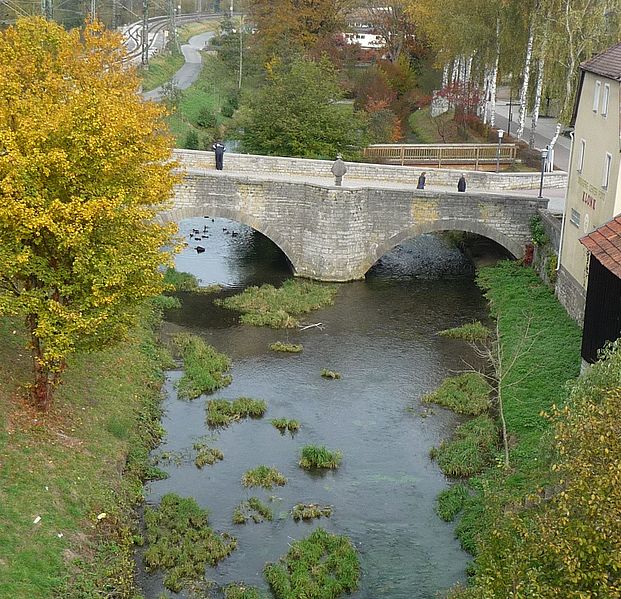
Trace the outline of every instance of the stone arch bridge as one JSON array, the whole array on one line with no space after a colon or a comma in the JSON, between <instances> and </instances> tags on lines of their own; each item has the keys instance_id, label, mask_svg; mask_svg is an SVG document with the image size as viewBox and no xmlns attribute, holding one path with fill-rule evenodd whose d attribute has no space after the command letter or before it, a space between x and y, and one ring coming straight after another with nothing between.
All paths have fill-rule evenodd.
<instances>
[{"instance_id":1,"label":"stone arch bridge","mask_svg":"<svg viewBox=\"0 0 621 599\"><path fill-rule=\"evenodd\" d=\"M197 163L198 153L193 153L193 161L179 160L185 173L183 183L177 185L172 207L161 215L161 220L168 221L200 216L223 217L249 226L271 239L287 256L297 276L326 281L346 281L360 279L379 258L404 240L425 233L437 231L463 231L479 234L495 241L516 257L521 257L530 238L530 221L539 209L547 207L547 200L503 193L434 191L415 190L415 184L345 178L343 187L334 187L332 177L322 181L317 177L267 170L258 161L255 169L235 169L235 160L225 158L225 171L213 170L213 154L205 153L204 164ZM328 175L331 162L325 162L324 167Z\"/></svg>"}]
</instances>

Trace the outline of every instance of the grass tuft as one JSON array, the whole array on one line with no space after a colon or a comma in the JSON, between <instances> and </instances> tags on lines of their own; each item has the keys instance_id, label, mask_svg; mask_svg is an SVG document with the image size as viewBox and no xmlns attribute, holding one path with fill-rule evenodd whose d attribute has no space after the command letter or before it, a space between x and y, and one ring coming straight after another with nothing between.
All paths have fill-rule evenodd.
<instances>
[{"instance_id":1,"label":"grass tuft","mask_svg":"<svg viewBox=\"0 0 621 599\"><path fill-rule=\"evenodd\" d=\"M202 443L196 443L192 446L197 452L194 462L197 467L201 469L206 465L212 465L218 461L223 460L224 456L223 452L219 449L210 447L206 444Z\"/></svg>"},{"instance_id":2,"label":"grass tuft","mask_svg":"<svg viewBox=\"0 0 621 599\"><path fill-rule=\"evenodd\" d=\"M332 514L333 510L332 506L322 506L315 504L307 504L299 503L294 506L292 510L292 516L295 521L317 519L323 517L329 518Z\"/></svg>"},{"instance_id":3,"label":"grass tuft","mask_svg":"<svg viewBox=\"0 0 621 599\"><path fill-rule=\"evenodd\" d=\"M338 288L334 285L330 285L314 282L289 279L279 289L267 284L257 287L249 287L241 293L227 298L215 300L216 305L229 309L238 310L242 315L239 322L256 326L268 326L274 328L293 328L300 325L295 316L313 311L332 304Z\"/></svg>"},{"instance_id":4,"label":"grass tuft","mask_svg":"<svg viewBox=\"0 0 621 599\"><path fill-rule=\"evenodd\" d=\"M321 372L321 376L324 378L331 379L341 379L341 374L338 372L323 368Z\"/></svg>"},{"instance_id":5,"label":"grass tuft","mask_svg":"<svg viewBox=\"0 0 621 599\"><path fill-rule=\"evenodd\" d=\"M248 470L243 476L241 482L244 487L261 487L270 490L275 486L284 486L287 482L287 478L274 467L270 467L263 465L261 465L253 469Z\"/></svg>"},{"instance_id":6,"label":"grass tuft","mask_svg":"<svg viewBox=\"0 0 621 599\"><path fill-rule=\"evenodd\" d=\"M226 557L236 548L236 539L226 533L217 534L208 526L208 510L201 509L193 498L183 498L175 494L167 494L162 499L159 507L145 509L145 522L148 547L144 556L145 563L149 571L161 569L165 571L164 586L174 592L178 592L195 581L201 581L204 577L204 572L207 565L213 566Z\"/></svg>"},{"instance_id":7,"label":"grass tuft","mask_svg":"<svg viewBox=\"0 0 621 599\"><path fill-rule=\"evenodd\" d=\"M260 590L255 587L248 586L243 583L231 583L224 588L224 599L264 599L267 597L259 591Z\"/></svg>"},{"instance_id":8,"label":"grass tuft","mask_svg":"<svg viewBox=\"0 0 621 599\"><path fill-rule=\"evenodd\" d=\"M226 427L231 423L247 417L256 418L261 418L265 413L267 409L267 403L263 400L259 400L246 397L241 397L232 401L220 399L209 400L207 404L207 422L209 426L216 427Z\"/></svg>"},{"instance_id":9,"label":"grass tuft","mask_svg":"<svg viewBox=\"0 0 621 599\"><path fill-rule=\"evenodd\" d=\"M230 358L209 345L202 338L186 333L174 336L174 342L182 357L184 364L184 373L177 383L179 397L193 399L204 393L211 393L230 384L232 380L231 376L224 373L229 371L231 364Z\"/></svg>"},{"instance_id":10,"label":"grass tuft","mask_svg":"<svg viewBox=\"0 0 621 599\"><path fill-rule=\"evenodd\" d=\"M492 461L498 440L498 431L494 422L488 415L481 415L459 426L450 440L442 442L438 448L431 448L430 457L437 460L439 467L446 476L455 477L468 477L479 473Z\"/></svg>"},{"instance_id":11,"label":"grass tuft","mask_svg":"<svg viewBox=\"0 0 621 599\"><path fill-rule=\"evenodd\" d=\"M469 495L467 486L461 483L458 483L443 491L437 496L437 505L436 510L441 519L447 522L452 522L455 518L462 510Z\"/></svg>"},{"instance_id":12,"label":"grass tuft","mask_svg":"<svg viewBox=\"0 0 621 599\"><path fill-rule=\"evenodd\" d=\"M292 543L288 553L277 563L268 563L264 569L264 574L276 599L298 599L304 597L322 599L335 599L345 593L352 593L358 588L360 569L357 553L347 537L331 534L318 527L308 538Z\"/></svg>"},{"instance_id":13,"label":"grass tuft","mask_svg":"<svg viewBox=\"0 0 621 599\"><path fill-rule=\"evenodd\" d=\"M232 520L234 524L246 524L250 519L255 523L259 523L266 520L270 522L273 518L273 512L268 506L255 497L252 497L247 500L242 501L234 510Z\"/></svg>"},{"instance_id":14,"label":"grass tuft","mask_svg":"<svg viewBox=\"0 0 621 599\"><path fill-rule=\"evenodd\" d=\"M292 434L298 431L300 427L300 423L296 420L291 420L285 418L273 419L269 422L283 434L288 431Z\"/></svg>"},{"instance_id":15,"label":"grass tuft","mask_svg":"<svg viewBox=\"0 0 621 599\"><path fill-rule=\"evenodd\" d=\"M424 396L422 402L427 403L434 403L447 408L457 413L475 416L482 414L490 408L490 399L491 387L482 374L473 372L463 374L445 379L437 390Z\"/></svg>"},{"instance_id":16,"label":"grass tuft","mask_svg":"<svg viewBox=\"0 0 621 599\"><path fill-rule=\"evenodd\" d=\"M307 469L325 468L326 469L335 469L339 467L342 459L342 454L338 451L330 451L325 446L305 445L301 451L301 458L299 462L300 467Z\"/></svg>"},{"instance_id":17,"label":"grass tuft","mask_svg":"<svg viewBox=\"0 0 621 599\"><path fill-rule=\"evenodd\" d=\"M287 353L301 353L303 350L303 346L300 344L296 344L286 343L278 341L269 345L269 348L271 351Z\"/></svg>"},{"instance_id":18,"label":"grass tuft","mask_svg":"<svg viewBox=\"0 0 621 599\"><path fill-rule=\"evenodd\" d=\"M491 330L484 325L479 321L473 321L475 322L465 324L461 326L440 331L439 334L444 337L463 340L472 343L481 343L489 340L492 334Z\"/></svg>"}]
</instances>

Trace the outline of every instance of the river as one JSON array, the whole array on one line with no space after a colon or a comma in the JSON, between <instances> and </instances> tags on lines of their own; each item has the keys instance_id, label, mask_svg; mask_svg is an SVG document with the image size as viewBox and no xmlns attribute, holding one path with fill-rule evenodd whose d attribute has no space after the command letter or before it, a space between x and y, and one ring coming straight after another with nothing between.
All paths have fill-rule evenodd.
<instances>
[{"instance_id":1,"label":"river","mask_svg":"<svg viewBox=\"0 0 621 599\"><path fill-rule=\"evenodd\" d=\"M440 337L437 331L487 317L485 301L473 282L471 263L442 238L424 235L396 249L371 270L365 281L341 284L334 306L304 316L304 323L321 323L321 327L288 331L238 325L236 313L213 306L213 295L182 295L183 307L167 315L165 334L190 330L233 358L233 384L211 396L230 399L243 395L266 400L269 409L264 419L238 422L219 432L210 431L205 422L206 396L192 401L177 400L174 384L181 374L180 370L167 374L164 425L167 436L158 451L182 452L207 435L224 453L224 460L199 471L190 459L165 466L170 478L148 484L147 503L156 505L164 494L171 492L193 497L210 511L210 522L216 530L232 532L238 539L238 549L214 569L209 568L206 577L220 585L236 581L267 588L262 576L263 565L285 554L291 541L308 535L316 525L349 537L360 553L362 577L355 599L430 599L463 579L468 558L454 538L454 526L441 521L435 512L435 498L449 483L428 456L429 449L451 434L459 418L442 408L421 405L420 396L434 389L446 376L463 368L468 349L461 342ZM279 283L291 276L286 257L268 239L244 226L219 219L184 220L179 229L190 245L176 258L176 269L194 273L203 284L222 283L226 295L252 284ZM343 451L342 468L322 475L312 475L297 467L298 450L308 442ZM254 494L265 500L273 494L274 521L258 524L232 525L232 508ZM287 485L271 492L244 489L239 482L245 470L261 464L275 466L290 479ZM287 513L298 501L333 505L333 517L310 523L295 523ZM302 427L297 436L281 435L268 421L279 416L300 420ZM300 355L271 353L267 346L276 339L304 345ZM160 574L141 575L145 596L156 599L162 590ZM341 372L342 380L324 380L319 375L323 367ZM189 238L191 229L202 230L208 228L200 242ZM196 253L195 246L202 245L206 252Z\"/></svg>"}]
</instances>

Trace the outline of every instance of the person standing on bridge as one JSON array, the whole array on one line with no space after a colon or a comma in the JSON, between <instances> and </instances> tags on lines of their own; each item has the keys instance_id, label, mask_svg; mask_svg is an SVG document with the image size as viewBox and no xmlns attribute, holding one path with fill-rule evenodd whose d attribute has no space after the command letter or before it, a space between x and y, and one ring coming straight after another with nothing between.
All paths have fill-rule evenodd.
<instances>
[{"instance_id":1,"label":"person standing on bridge","mask_svg":"<svg viewBox=\"0 0 621 599\"><path fill-rule=\"evenodd\" d=\"M342 186L342 178L347 171L347 167L343 161L340 153L339 153L333 165L331 170L335 178L335 186Z\"/></svg>"},{"instance_id":2,"label":"person standing on bridge","mask_svg":"<svg viewBox=\"0 0 621 599\"><path fill-rule=\"evenodd\" d=\"M465 174L462 173L461 177L458 181L457 188L458 192L465 192L466 190L467 185L466 183Z\"/></svg>"},{"instance_id":3,"label":"person standing on bridge","mask_svg":"<svg viewBox=\"0 0 621 599\"><path fill-rule=\"evenodd\" d=\"M212 149L215 153L216 169L219 170L223 170L223 156L226 149L224 145L219 139L212 145Z\"/></svg>"},{"instance_id":4,"label":"person standing on bridge","mask_svg":"<svg viewBox=\"0 0 621 599\"><path fill-rule=\"evenodd\" d=\"M422 172L418 179L417 188L418 189L423 189L425 188L426 176L425 177L426 173L424 172Z\"/></svg>"}]
</instances>

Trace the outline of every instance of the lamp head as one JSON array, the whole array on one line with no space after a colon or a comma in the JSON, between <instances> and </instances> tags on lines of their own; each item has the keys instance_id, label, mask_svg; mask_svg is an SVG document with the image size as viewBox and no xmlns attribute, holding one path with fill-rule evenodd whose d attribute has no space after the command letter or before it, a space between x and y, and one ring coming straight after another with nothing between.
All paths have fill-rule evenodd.
<instances>
[{"instance_id":1,"label":"lamp head","mask_svg":"<svg viewBox=\"0 0 621 599\"><path fill-rule=\"evenodd\" d=\"M498 138L501 139L503 138L504 134L504 130L500 129L499 128L497 132L498 134Z\"/></svg>"}]
</instances>

